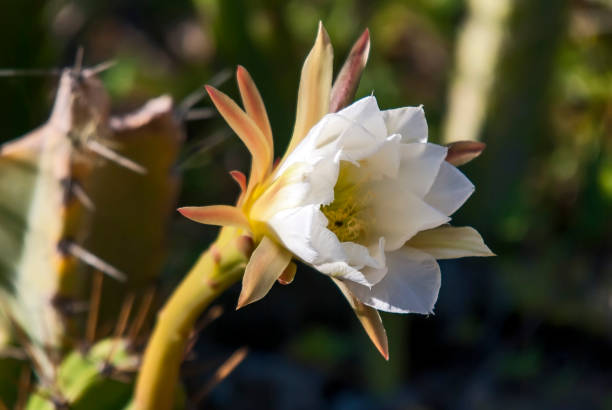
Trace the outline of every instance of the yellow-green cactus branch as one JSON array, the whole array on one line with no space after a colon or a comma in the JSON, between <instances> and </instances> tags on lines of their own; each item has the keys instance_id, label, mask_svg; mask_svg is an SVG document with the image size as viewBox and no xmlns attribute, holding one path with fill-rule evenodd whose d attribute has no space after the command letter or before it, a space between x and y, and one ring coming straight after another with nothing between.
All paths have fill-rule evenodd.
<instances>
[{"instance_id":1,"label":"yellow-green cactus branch","mask_svg":"<svg viewBox=\"0 0 612 410\"><path fill-rule=\"evenodd\" d=\"M172 408L176 387L179 377L179 369L188 339L195 323L200 315L216 297L242 277L253 246L250 238L243 235L244 230L228 227L222 229L217 239L200 258L175 291L159 314L157 322L144 355L135 390L134 408L139 410L152 409L162 410Z\"/></svg>"}]
</instances>

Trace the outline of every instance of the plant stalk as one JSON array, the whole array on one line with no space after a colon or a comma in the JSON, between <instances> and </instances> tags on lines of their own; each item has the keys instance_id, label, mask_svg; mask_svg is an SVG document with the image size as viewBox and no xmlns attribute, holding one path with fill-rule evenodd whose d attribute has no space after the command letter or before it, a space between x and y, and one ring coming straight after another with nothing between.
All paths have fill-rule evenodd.
<instances>
[{"instance_id":1,"label":"plant stalk","mask_svg":"<svg viewBox=\"0 0 612 410\"><path fill-rule=\"evenodd\" d=\"M216 297L241 278L252 249L252 242L250 238L243 235L244 231L226 226L221 231L217 239L203 254L172 294L158 316L156 324L144 354L136 385L133 408L140 410L164 410L172 408L175 398L175 392L179 377L179 371L189 337L196 321L200 315Z\"/></svg>"}]
</instances>

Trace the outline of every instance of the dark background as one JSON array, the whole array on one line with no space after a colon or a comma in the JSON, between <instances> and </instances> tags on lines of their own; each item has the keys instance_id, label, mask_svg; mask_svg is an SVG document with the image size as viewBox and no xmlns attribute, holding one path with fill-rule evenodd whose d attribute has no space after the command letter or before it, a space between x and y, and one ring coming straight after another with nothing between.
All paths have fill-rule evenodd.
<instances>
[{"instance_id":1,"label":"dark background","mask_svg":"<svg viewBox=\"0 0 612 410\"><path fill-rule=\"evenodd\" d=\"M185 364L186 387L194 396L212 369L238 347L247 346L251 353L238 369L199 405L220 409L612 409L612 2L605 0L505 0L271 1L182 0L178 1L5 1L0 11L0 67L20 69L63 67L72 64L78 45L83 45L88 66L113 58L118 64L101 75L118 112L124 112L159 94L168 93L179 101L216 75L241 64L251 72L265 100L275 136L277 156L283 152L292 128L300 66L314 39L318 19L323 21L333 42L337 69L360 32L369 26L372 38L370 60L357 96L375 93L381 108L424 104L430 127L430 140L443 144L449 135L461 139L480 139L489 145L482 157L462 168L478 189L454 218L453 224L475 226L498 257L442 262L443 282L434 316L382 314L390 340L390 362L385 362L372 347L342 296L328 279L301 265L292 286L276 286L264 300L234 313L239 287L234 287L219 300L227 312L202 333L193 359ZM178 166L184 176L179 205L232 203L238 191L226 171L249 168L247 151L217 116L186 124L188 139ZM57 78L16 76L0 78L0 142L20 136L45 121L51 106ZM170 252L161 281L171 290L217 231L175 216L171 228ZM455 136L447 113L469 104L462 98L450 100L450 90L462 75L459 58L474 64L466 94L490 84L479 96L485 115L462 114L461 119L476 124L471 133ZM480 27L463 48L457 46L470 23ZM235 97L237 89L232 78L220 87ZM501 40L498 55L488 42L497 35ZM503 7L507 18L495 18ZM197 156L188 154L203 145ZM206 99L198 107L210 107Z\"/></svg>"}]
</instances>

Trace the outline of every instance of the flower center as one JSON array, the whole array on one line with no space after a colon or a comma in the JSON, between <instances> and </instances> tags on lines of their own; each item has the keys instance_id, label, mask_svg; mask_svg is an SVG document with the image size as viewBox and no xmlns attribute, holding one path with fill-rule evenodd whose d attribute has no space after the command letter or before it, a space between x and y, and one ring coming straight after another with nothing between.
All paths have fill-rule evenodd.
<instances>
[{"instance_id":1,"label":"flower center","mask_svg":"<svg viewBox=\"0 0 612 410\"><path fill-rule=\"evenodd\" d=\"M359 183L359 179L356 172L357 168L352 164L344 161L340 166L340 170L337 182L334 188L334 199L332 203L322 206L321 210L328 220L327 228L333 232L341 242L364 242L368 232L368 226L372 223L371 220L370 204L371 196L367 191L363 189L363 184Z\"/></svg>"}]
</instances>

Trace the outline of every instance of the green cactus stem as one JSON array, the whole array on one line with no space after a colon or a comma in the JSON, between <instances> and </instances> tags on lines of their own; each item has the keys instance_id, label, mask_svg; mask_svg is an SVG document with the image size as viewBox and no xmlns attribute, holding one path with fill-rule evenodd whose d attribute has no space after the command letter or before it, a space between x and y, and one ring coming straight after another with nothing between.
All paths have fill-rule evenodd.
<instances>
[{"instance_id":1,"label":"green cactus stem","mask_svg":"<svg viewBox=\"0 0 612 410\"><path fill-rule=\"evenodd\" d=\"M224 227L215 242L204 252L159 313L157 322L143 357L143 361L138 375L133 405L138 410L150 409L163 410L172 408L179 376L179 370L190 334L198 317L216 297L242 277L252 249L252 240L238 228Z\"/></svg>"}]
</instances>

